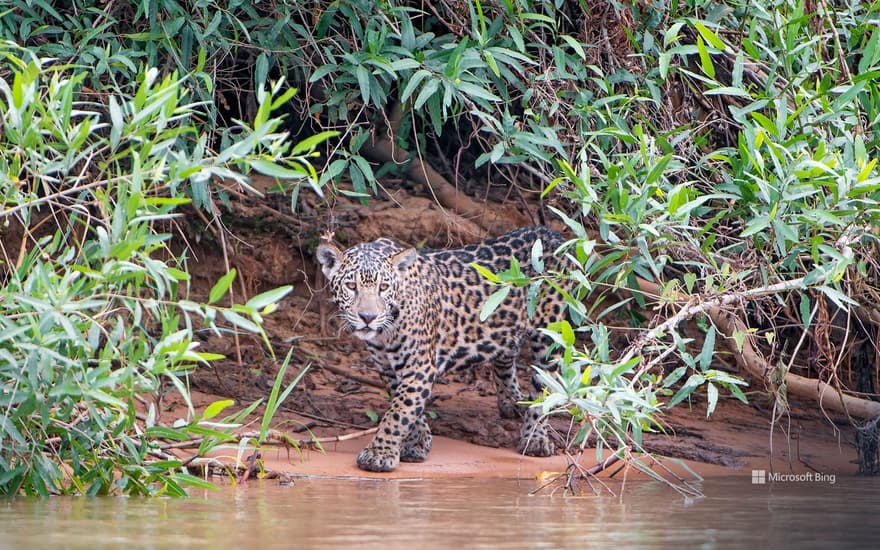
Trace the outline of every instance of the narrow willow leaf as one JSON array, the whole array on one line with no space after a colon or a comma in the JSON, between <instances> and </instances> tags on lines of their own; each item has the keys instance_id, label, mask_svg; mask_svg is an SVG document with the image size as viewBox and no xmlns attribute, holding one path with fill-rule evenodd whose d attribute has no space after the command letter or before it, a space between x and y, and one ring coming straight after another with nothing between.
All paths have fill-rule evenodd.
<instances>
[{"instance_id":1,"label":"narrow willow leaf","mask_svg":"<svg viewBox=\"0 0 880 550\"><path fill-rule=\"evenodd\" d=\"M484 322L507 297L511 290L511 286L503 286L488 297L483 306L480 313L480 321Z\"/></svg>"},{"instance_id":2,"label":"narrow willow leaf","mask_svg":"<svg viewBox=\"0 0 880 550\"><path fill-rule=\"evenodd\" d=\"M701 37L697 37L697 47L702 69L707 76L713 79L715 78L715 70L713 62L707 48Z\"/></svg>"},{"instance_id":3,"label":"narrow willow leaf","mask_svg":"<svg viewBox=\"0 0 880 550\"><path fill-rule=\"evenodd\" d=\"M812 309L809 297L803 293L799 293L800 300L799 305L799 310L801 318L802 323L805 331L809 329L811 324L812 318L811 309Z\"/></svg>"},{"instance_id":4,"label":"narrow willow leaf","mask_svg":"<svg viewBox=\"0 0 880 550\"><path fill-rule=\"evenodd\" d=\"M171 478L180 484L201 489L212 490L216 490L220 489L216 485L201 478L185 473L177 473L172 474Z\"/></svg>"},{"instance_id":5,"label":"narrow willow leaf","mask_svg":"<svg viewBox=\"0 0 880 550\"><path fill-rule=\"evenodd\" d=\"M303 139L293 146L291 153L293 155L299 155L303 153L311 151L318 145L331 138L338 136L341 132L335 131L323 131Z\"/></svg>"},{"instance_id":6,"label":"narrow willow leaf","mask_svg":"<svg viewBox=\"0 0 880 550\"><path fill-rule=\"evenodd\" d=\"M707 385L707 395L708 403L706 417L710 416L715 409L717 405L719 394L718 390L716 386L710 382Z\"/></svg>"},{"instance_id":7,"label":"narrow willow leaf","mask_svg":"<svg viewBox=\"0 0 880 550\"><path fill-rule=\"evenodd\" d=\"M232 268L229 272L221 277L210 290L208 303L213 304L220 300L227 292L236 276L236 269Z\"/></svg>"},{"instance_id":8,"label":"narrow willow leaf","mask_svg":"<svg viewBox=\"0 0 880 550\"><path fill-rule=\"evenodd\" d=\"M568 346L574 345L575 341L575 336L574 331L570 323L566 320L559 321L548 324L548 329L558 332L562 337L564 343Z\"/></svg>"},{"instance_id":9,"label":"narrow willow leaf","mask_svg":"<svg viewBox=\"0 0 880 550\"><path fill-rule=\"evenodd\" d=\"M253 297L244 305L255 310L260 310L271 304L273 304L279 301L285 296L291 292L293 288L290 284L285 286L276 288Z\"/></svg>"},{"instance_id":10,"label":"narrow willow leaf","mask_svg":"<svg viewBox=\"0 0 880 550\"><path fill-rule=\"evenodd\" d=\"M715 326L710 326L706 334L701 352L697 359L701 369L704 371L710 367L714 354L715 349L716 331Z\"/></svg>"},{"instance_id":11,"label":"narrow willow leaf","mask_svg":"<svg viewBox=\"0 0 880 550\"><path fill-rule=\"evenodd\" d=\"M491 271L487 268L475 262L468 265L476 270L485 278L491 282L497 284L502 283L501 279L497 276Z\"/></svg>"},{"instance_id":12,"label":"narrow willow leaf","mask_svg":"<svg viewBox=\"0 0 880 550\"><path fill-rule=\"evenodd\" d=\"M533 244L531 251L531 264L535 271L539 274L543 273L545 267L543 257L544 252L542 240L538 239Z\"/></svg>"},{"instance_id":13,"label":"narrow willow leaf","mask_svg":"<svg viewBox=\"0 0 880 550\"><path fill-rule=\"evenodd\" d=\"M233 325L237 327L253 333L261 333L261 329L257 324L230 310L220 310L223 317Z\"/></svg>"},{"instance_id":14,"label":"narrow willow leaf","mask_svg":"<svg viewBox=\"0 0 880 550\"><path fill-rule=\"evenodd\" d=\"M210 404L205 410L202 415L202 419L209 419L214 417L221 412L226 408L234 404L234 400L223 400L219 401L216 401Z\"/></svg>"}]
</instances>

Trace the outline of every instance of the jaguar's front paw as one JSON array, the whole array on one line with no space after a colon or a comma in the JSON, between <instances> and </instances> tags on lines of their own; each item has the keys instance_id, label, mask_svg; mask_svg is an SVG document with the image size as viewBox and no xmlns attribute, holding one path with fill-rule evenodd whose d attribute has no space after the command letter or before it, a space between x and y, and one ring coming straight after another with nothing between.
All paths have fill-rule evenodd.
<instances>
[{"instance_id":1,"label":"jaguar's front paw","mask_svg":"<svg viewBox=\"0 0 880 550\"><path fill-rule=\"evenodd\" d=\"M522 438L519 445L519 451L523 454L536 457L544 457L553 455L555 452L555 446L547 433L542 434L532 434Z\"/></svg>"},{"instance_id":2,"label":"jaguar's front paw","mask_svg":"<svg viewBox=\"0 0 880 550\"><path fill-rule=\"evenodd\" d=\"M388 472L393 470L399 465L399 453L388 448L372 447L367 447L358 454L357 463L360 468L364 470L376 472Z\"/></svg>"}]
</instances>

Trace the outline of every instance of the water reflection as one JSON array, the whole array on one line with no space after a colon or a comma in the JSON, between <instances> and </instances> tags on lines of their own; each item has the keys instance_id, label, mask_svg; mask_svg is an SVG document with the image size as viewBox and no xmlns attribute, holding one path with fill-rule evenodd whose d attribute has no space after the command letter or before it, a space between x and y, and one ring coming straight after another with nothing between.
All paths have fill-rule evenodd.
<instances>
[{"instance_id":1,"label":"water reflection","mask_svg":"<svg viewBox=\"0 0 880 550\"><path fill-rule=\"evenodd\" d=\"M94 498L0 499L0 548L59 548L131 546L141 548L198 547L291 547L428 548L447 547L478 548L691 547L718 548L736 545L830 547L845 544L875 548L880 526L877 522L879 479L839 478L835 484L781 484L753 485L748 474L738 478L708 480L702 485L707 498L688 503L672 491L656 483L630 484L623 502L613 497L566 498L546 495L528 496L533 484L527 481L462 479L458 480L390 481L299 480L292 488L269 482L224 488L218 493L200 493L189 499Z\"/></svg>"}]
</instances>

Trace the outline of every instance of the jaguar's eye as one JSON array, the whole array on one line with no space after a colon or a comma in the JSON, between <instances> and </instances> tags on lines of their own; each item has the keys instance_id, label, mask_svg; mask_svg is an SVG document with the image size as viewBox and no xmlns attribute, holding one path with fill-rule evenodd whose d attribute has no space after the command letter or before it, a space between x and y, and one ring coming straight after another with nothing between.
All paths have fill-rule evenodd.
<instances>
[{"instance_id":1,"label":"jaguar's eye","mask_svg":"<svg viewBox=\"0 0 880 550\"><path fill-rule=\"evenodd\" d=\"M387 283L380 283L379 285L379 289L382 293L383 292L387 291L390 287L391 286Z\"/></svg>"},{"instance_id":2,"label":"jaguar's eye","mask_svg":"<svg viewBox=\"0 0 880 550\"><path fill-rule=\"evenodd\" d=\"M346 288L353 291L357 289L357 285L356 282L350 281L345 283Z\"/></svg>"}]
</instances>

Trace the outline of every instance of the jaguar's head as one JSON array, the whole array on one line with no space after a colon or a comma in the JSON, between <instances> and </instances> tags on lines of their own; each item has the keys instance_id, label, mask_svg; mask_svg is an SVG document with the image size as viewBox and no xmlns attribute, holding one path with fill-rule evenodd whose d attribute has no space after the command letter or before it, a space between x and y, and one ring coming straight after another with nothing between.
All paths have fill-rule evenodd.
<instances>
[{"instance_id":1,"label":"jaguar's head","mask_svg":"<svg viewBox=\"0 0 880 550\"><path fill-rule=\"evenodd\" d=\"M418 259L418 254L414 248L404 249L386 238L376 241L357 245L344 251L329 243L321 244L317 250L317 258L328 281L332 297L348 327L359 339L372 340L384 332L394 328L399 313L402 296L401 291L406 273Z\"/></svg>"}]
</instances>

